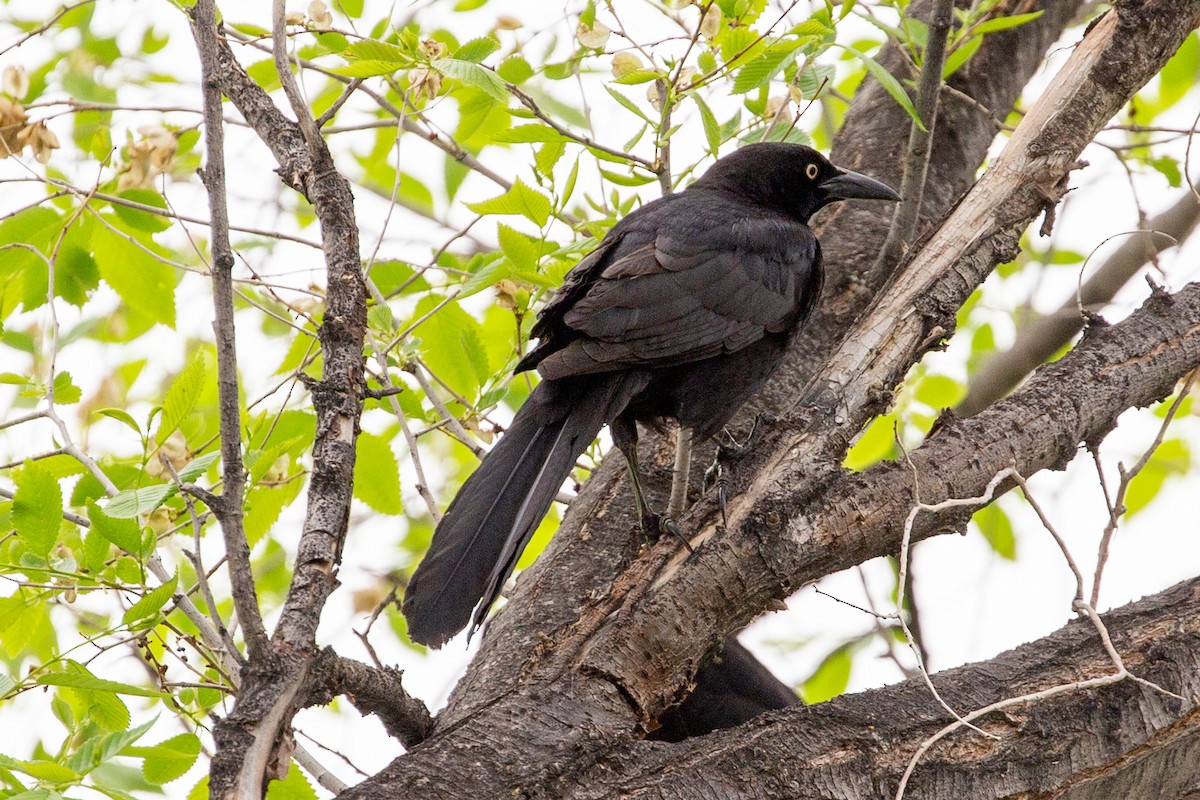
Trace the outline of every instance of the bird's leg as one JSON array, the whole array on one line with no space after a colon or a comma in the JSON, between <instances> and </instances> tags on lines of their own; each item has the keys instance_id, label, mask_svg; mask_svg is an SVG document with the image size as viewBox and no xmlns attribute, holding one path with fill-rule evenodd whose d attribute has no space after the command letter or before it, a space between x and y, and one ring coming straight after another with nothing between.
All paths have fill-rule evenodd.
<instances>
[{"instance_id":1,"label":"bird's leg","mask_svg":"<svg viewBox=\"0 0 1200 800\"><path fill-rule=\"evenodd\" d=\"M679 539L689 551L693 548L683 535L672 517L652 512L646 499L642 483L637 448L637 436L636 423L632 420L619 417L609 424L614 443L621 451L625 458L634 495L636 512L643 531L648 534L658 535L669 533Z\"/></svg>"},{"instance_id":2,"label":"bird's leg","mask_svg":"<svg viewBox=\"0 0 1200 800\"><path fill-rule=\"evenodd\" d=\"M689 478L691 455L692 432L690 428L680 427L678 431L671 492L667 512L668 517L675 519L681 515L686 504L686 498Z\"/></svg>"},{"instance_id":3,"label":"bird's leg","mask_svg":"<svg viewBox=\"0 0 1200 800\"><path fill-rule=\"evenodd\" d=\"M728 444L720 442L713 462L706 470L704 476L704 484L706 488L716 486L718 503L722 516L723 524L727 524L726 508L730 483L724 468L725 464L739 459L745 456L756 442L760 433L760 425L774 424L775 416L769 412L760 412L754 419L751 429L744 442L739 443L727 429L723 431L729 440Z\"/></svg>"}]
</instances>

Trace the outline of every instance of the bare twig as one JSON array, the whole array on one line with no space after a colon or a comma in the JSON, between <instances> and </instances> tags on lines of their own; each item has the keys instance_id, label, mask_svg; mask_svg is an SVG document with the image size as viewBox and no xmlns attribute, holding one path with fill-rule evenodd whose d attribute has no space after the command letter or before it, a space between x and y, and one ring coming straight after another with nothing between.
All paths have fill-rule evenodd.
<instances>
[{"instance_id":1,"label":"bare twig","mask_svg":"<svg viewBox=\"0 0 1200 800\"><path fill-rule=\"evenodd\" d=\"M893 217L890 230L873 269L880 272L896 261L906 244L911 242L915 234L923 198L929 158L931 154L938 109L946 42L952 20L953 0L936 0L928 28L928 36L921 69L917 101L918 119L914 119L911 126L900 192L902 199Z\"/></svg>"},{"instance_id":2,"label":"bare twig","mask_svg":"<svg viewBox=\"0 0 1200 800\"><path fill-rule=\"evenodd\" d=\"M212 509L218 518L223 535L235 610L244 630L243 634L251 660L264 658L268 645L268 638L262 618L250 563L250 551L244 528L244 504L245 474L241 452L241 427L233 298L232 271L235 262L229 239L224 160L224 143L220 88L216 76L218 58L215 38L200 34L196 39L201 61L206 151L206 163L202 176L208 194L211 222L212 275L215 313L214 329L217 354L217 376L221 450L223 466L223 493ZM196 10L197 25L206 34L215 28L215 7L210 3L200 3Z\"/></svg>"}]
</instances>

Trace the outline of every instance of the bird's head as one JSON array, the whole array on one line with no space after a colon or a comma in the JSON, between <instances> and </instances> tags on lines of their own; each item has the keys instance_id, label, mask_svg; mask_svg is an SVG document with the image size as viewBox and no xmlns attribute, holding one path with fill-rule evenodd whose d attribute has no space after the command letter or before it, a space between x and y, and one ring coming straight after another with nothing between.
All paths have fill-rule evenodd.
<instances>
[{"instance_id":1,"label":"bird's head","mask_svg":"<svg viewBox=\"0 0 1200 800\"><path fill-rule=\"evenodd\" d=\"M849 199L901 200L900 195L884 183L864 175L835 166L818 151L802 145L778 142L750 144L718 160L693 186L732 192L769 207L780 209L805 223L819 209L832 202Z\"/></svg>"}]
</instances>

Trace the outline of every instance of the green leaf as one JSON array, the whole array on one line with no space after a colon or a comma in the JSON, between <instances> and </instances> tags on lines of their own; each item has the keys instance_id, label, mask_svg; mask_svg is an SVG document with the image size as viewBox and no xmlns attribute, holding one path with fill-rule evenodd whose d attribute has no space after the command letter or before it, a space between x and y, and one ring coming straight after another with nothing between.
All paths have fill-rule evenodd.
<instances>
[{"instance_id":1,"label":"green leaf","mask_svg":"<svg viewBox=\"0 0 1200 800\"><path fill-rule=\"evenodd\" d=\"M979 48L983 41L982 36L974 36L951 52L944 63L942 75L943 79L950 77L968 61Z\"/></svg>"},{"instance_id":2,"label":"green leaf","mask_svg":"<svg viewBox=\"0 0 1200 800\"><path fill-rule=\"evenodd\" d=\"M176 487L172 484L158 484L122 491L110 499L103 509L105 514L116 519L131 519L141 514L150 512L159 506L170 496L174 494Z\"/></svg>"},{"instance_id":3,"label":"green leaf","mask_svg":"<svg viewBox=\"0 0 1200 800\"><path fill-rule=\"evenodd\" d=\"M357 439L353 494L377 513L395 515L402 513L400 478L398 462L387 439L369 433L361 433Z\"/></svg>"},{"instance_id":4,"label":"green leaf","mask_svg":"<svg viewBox=\"0 0 1200 800\"><path fill-rule=\"evenodd\" d=\"M773 45L739 69L730 91L734 94L742 94L759 88L764 85L796 57L801 41L789 41Z\"/></svg>"},{"instance_id":5,"label":"green leaf","mask_svg":"<svg viewBox=\"0 0 1200 800\"><path fill-rule=\"evenodd\" d=\"M60 372L55 375L54 384L54 399L56 404L64 405L68 405L76 403L81 399L81 390L73 384L70 372Z\"/></svg>"},{"instance_id":6,"label":"green leaf","mask_svg":"<svg viewBox=\"0 0 1200 800\"><path fill-rule=\"evenodd\" d=\"M293 762L290 766L285 779L271 782L267 791L266 800L317 800L317 793L297 765Z\"/></svg>"},{"instance_id":7,"label":"green leaf","mask_svg":"<svg viewBox=\"0 0 1200 800\"><path fill-rule=\"evenodd\" d=\"M649 124L654 124L646 114L631 100L615 90L610 86L606 85L604 87L610 96L621 106L644 121Z\"/></svg>"},{"instance_id":8,"label":"green leaf","mask_svg":"<svg viewBox=\"0 0 1200 800\"><path fill-rule=\"evenodd\" d=\"M1014 531L1008 515L997 504L993 503L977 511L972 519L976 523L985 539L994 551L1004 559L1012 561L1016 560L1016 541Z\"/></svg>"},{"instance_id":9,"label":"green leaf","mask_svg":"<svg viewBox=\"0 0 1200 800\"><path fill-rule=\"evenodd\" d=\"M698 107L707 144L710 152L715 156L721 143L721 137L720 126L711 110L698 94L693 94L692 96Z\"/></svg>"},{"instance_id":10,"label":"green leaf","mask_svg":"<svg viewBox=\"0 0 1200 800\"><path fill-rule=\"evenodd\" d=\"M541 124L528 124L513 127L497 134L494 140L498 142L513 143L553 142L567 141L567 138L549 126Z\"/></svg>"},{"instance_id":11,"label":"green leaf","mask_svg":"<svg viewBox=\"0 0 1200 800\"><path fill-rule=\"evenodd\" d=\"M125 424L141 436L142 433L139 425L133 417L127 412L121 409L115 408L102 408L95 412L101 415L115 419Z\"/></svg>"},{"instance_id":12,"label":"green leaf","mask_svg":"<svg viewBox=\"0 0 1200 800\"><path fill-rule=\"evenodd\" d=\"M972 29L975 34L983 34L1017 27L1040 17L1045 12L1040 10L1034 12L994 18L986 21Z\"/></svg>"},{"instance_id":13,"label":"green leaf","mask_svg":"<svg viewBox=\"0 0 1200 800\"><path fill-rule=\"evenodd\" d=\"M464 84L479 89L500 103L507 104L509 95L504 80L493 71L471 62L452 58L441 58L431 60L430 66L443 75L458 80Z\"/></svg>"},{"instance_id":14,"label":"green leaf","mask_svg":"<svg viewBox=\"0 0 1200 800\"><path fill-rule=\"evenodd\" d=\"M12 520L18 536L34 553L47 557L56 543L62 521L63 505L61 488L57 480L47 471L34 462L26 461L19 474L15 476L16 490L12 505Z\"/></svg>"},{"instance_id":15,"label":"green leaf","mask_svg":"<svg viewBox=\"0 0 1200 800\"><path fill-rule=\"evenodd\" d=\"M66 687L87 691L92 691L155 698L161 698L165 696L162 692L152 689L99 678L87 673L63 672L55 672L41 675L36 680L37 684L42 685Z\"/></svg>"},{"instance_id":16,"label":"green leaf","mask_svg":"<svg viewBox=\"0 0 1200 800\"><path fill-rule=\"evenodd\" d=\"M422 354L428 367L454 390L464 396L473 396L485 380L491 377L492 372L482 340L479 322L456 304L448 304L439 309L416 329L415 336L419 338ZM418 319L438 305L438 298L432 296L423 299L414 310L414 319Z\"/></svg>"},{"instance_id":17,"label":"green leaf","mask_svg":"<svg viewBox=\"0 0 1200 800\"><path fill-rule=\"evenodd\" d=\"M175 321L175 309L174 290L178 279L174 269L158 258L156 246L151 242L140 241L136 244L125 236L101 224L93 230L92 249L101 276L131 308L143 314L150 320L174 327Z\"/></svg>"},{"instance_id":18,"label":"green leaf","mask_svg":"<svg viewBox=\"0 0 1200 800\"><path fill-rule=\"evenodd\" d=\"M186 483L193 482L207 471L210 466L217 462L220 458L220 453L216 451L196 457L177 471L181 482Z\"/></svg>"},{"instance_id":19,"label":"green leaf","mask_svg":"<svg viewBox=\"0 0 1200 800\"><path fill-rule=\"evenodd\" d=\"M498 75L506 82L519 85L529 79L535 74L533 69L529 64L527 60L520 56L514 55L504 60L497 68Z\"/></svg>"},{"instance_id":20,"label":"green leaf","mask_svg":"<svg viewBox=\"0 0 1200 800\"><path fill-rule=\"evenodd\" d=\"M910 99L898 80L885 68L872 58L852 47L844 47L863 63L866 69L887 92L909 115L923 132L926 129Z\"/></svg>"},{"instance_id":21,"label":"green leaf","mask_svg":"<svg viewBox=\"0 0 1200 800\"><path fill-rule=\"evenodd\" d=\"M469 40L457 49L453 55L454 59L475 63L479 62L499 49L501 44L494 36L490 35Z\"/></svg>"},{"instance_id":22,"label":"green leaf","mask_svg":"<svg viewBox=\"0 0 1200 800\"><path fill-rule=\"evenodd\" d=\"M518 215L523 216L540 226L545 225L549 218L551 207L550 200L542 193L530 187L517 177L511 189L503 194L485 201L466 204L467 208L479 214Z\"/></svg>"},{"instance_id":23,"label":"green leaf","mask_svg":"<svg viewBox=\"0 0 1200 800\"><path fill-rule=\"evenodd\" d=\"M118 518L107 515L94 501L89 501L88 506L88 517L92 525L92 529L105 539L131 555L138 557L142 551L142 537L140 527L130 518Z\"/></svg>"},{"instance_id":24,"label":"green leaf","mask_svg":"<svg viewBox=\"0 0 1200 800\"><path fill-rule=\"evenodd\" d=\"M1127 516L1131 516L1147 507L1154 500L1169 477L1186 475L1191 467L1190 448L1184 439L1175 438L1163 441L1140 472L1132 479L1127 490L1124 503Z\"/></svg>"},{"instance_id":25,"label":"green leaf","mask_svg":"<svg viewBox=\"0 0 1200 800\"><path fill-rule=\"evenodd\" d=\"M128 748L128 754L144 758L142 771L145 779L152 784L160 785L168 783L186 774L195 762L201 749L200 741L193 733L183 733L151 747Z\"/></svg>"},{"instance_id":26,"label":"green leaf","mask_svg":"<svg viewBox=\"0 0 1200 800\"><path fill-rule=\"evenodd\" d=\"M355 60L367 60L392 63L394 69L410 67L414 66L416 62L408 51L397 45L372 39L367 39L355 43L344 50L341 54L348 59Z\"/></svg>"},{"instance_id":27,"label":"green leaf","mask_svg":"<svg viewBox=\"0 0 1200 800\"><path fill-rule=\"evenodd\" d=\"M894 414L888 414L876 418L871 422L847 453L843 465L847 470L860 471L876 463L892 456L895 445L895 428L897 419Z\"/></svg>"},{"instance_id":28,"label":"green leaf","mask_svg":"<svg viewBox=\"0 0 1200 800\"><path fill-rule=\"evenodd\" d=\"M125 612L122 619L123 624L127 625L146 619L157 613L171 598L175 592L177 585L177 576L173 575L170 580L147 593Z\"/></svg>"},{"instance_id":29,"label":"green leaf","mask_svg":"<svg viewBox=\"0 0 1200 800\"><path fill-rule=\"evenodd\" d=\"M162 215L116 203L111 204L116 215L131 227L152 233L160 232L170 228L172 224L165 199L156 191L149 189L135 188L120 192L118 196L123 199L146 206L162 209Z\"/></svg>"},{"instance_id":30,"label":"green leaf","mask_svg":"<svg viewBox=\"0 0 1200 800\"><path fill-rule=\"evenodd\" d=\"M620 85L638 85L665 78L662 74L653 70L641 69L634 69L613 80L612 83Z\"/></svg>"},{"instance_id":31,"label":"green leaf","mask_svg":"<svg viewBox=\"0 0 1200 800\"><path fill-rule=\"evenodd\" d=\"M810 705L826 701L844 693L849 683L853 661L854 645L848 644L837 648L826 656L813 673L800 687L800 694L806 704Z\"/></svg>"},{"instance_id":32,"label":"green leaf","mask_svg":"<svg viewBox=\"0 0 1200 800\"><path fill-rule=\"evenodd\" d=\"M965 396L966 392L965 386L958 381L948 376L942 375L928 375L919 381L914 391L914 398L936 410L954 406Z\"/></svg>"},{"instance_id":33,"label":"green leaf","mask_svg":"<svg viewBox=\"0 0 1200 800\"><path fill-rule=\"evenodd\" d=\"M652 175L640 175L635 172L628 175L621 174L606 170L600 169L601 175L609 182L622 186L635 187L645 185L653 182L658 179Z\"/></svg>"},{"instance_id":34,"label":"green leaf","mask_svg":"<svg viewBox=\"0 0 1200 800\"><path fill-rule=\"evenodd\" d=\"M517 269L530 271L535 270L540 250L538 244L529 237L504 224L497 224L497 230L500 249L509 260Z\"/></svg>"},{"instance_id":35,"label":"green leaf","mask_svg":"<svg viewBox=\"0 0 1200 800\"><path fill-rule=\"evenodd\" d=\"M173 381L166 394L158 429L155 435L155 440L160 447L193 410L203 388L207 370L207 364L203 351L197 351L188 365L178 377Z\"/></svg>"}]
</instances>

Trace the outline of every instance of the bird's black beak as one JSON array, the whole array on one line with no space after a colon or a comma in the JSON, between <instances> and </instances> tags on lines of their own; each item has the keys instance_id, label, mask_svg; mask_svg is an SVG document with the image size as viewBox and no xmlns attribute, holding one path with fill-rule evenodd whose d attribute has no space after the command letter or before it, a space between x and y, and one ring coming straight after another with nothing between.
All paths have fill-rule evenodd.
<instances>
[{"instance_id":1,"label":"bird's black beak","mask_svg":"<svg viewBox=\"0 0 1200 800\"><path fill-rule=\"evenodd\" d=\"M822 182L820 186L827 194L830 199L838 200L853 199L872 199L894 201L898 201L902 198L897 192L887 185L870 177L848 170L842 170L840 173Z\"/></svg>"}]
</instances>

